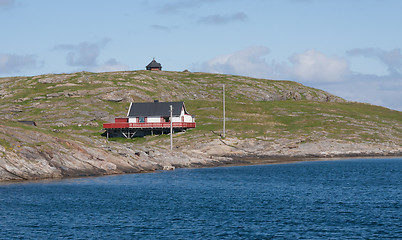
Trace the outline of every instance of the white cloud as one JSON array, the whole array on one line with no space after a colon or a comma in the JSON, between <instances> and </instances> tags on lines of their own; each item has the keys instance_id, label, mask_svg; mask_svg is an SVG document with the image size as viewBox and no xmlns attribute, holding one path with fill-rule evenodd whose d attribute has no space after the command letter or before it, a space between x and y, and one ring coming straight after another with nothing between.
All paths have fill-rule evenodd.
<instances>
[{"instance_id":1,"label":"white cloud","mask_svg":"<svg viewBox=\"0 0 402 240\"><path fill-rule=\"evenodd\" d=\"M350 74L349 66L348 62L344 59L334 56L330 57L314 49L310 49L300 54L295 54L289 58L292 65L287 68L288 73L294 78L304 82L335 82L344 81L346 77Z\"/></svg>"},{"instance_id":2,"label":"white cloud","mask_svg":"<svg viewBox=\"0 0 402 240\"><path fill-rule=\"evenodd\" d=\"M400 101L402 94L402 79L400 78L388 76L360 75L354 75L346 81L348 82L321 84L315 84L311 86L322 89L351 101L355 101L373 104L383 106L397 110L402 111L402 102Z\"/></svg>"},{"instance_id":3,"label":"white cloud","mask_svg":"<svg viewBox=\"0 0 402 240\"><path fill-rule=\"evenodd\" d=\"M269 48L262 46L254 46L233 53L216 57L202 64L201 71L249 76L271 79L288 79L302 83L312 87L319 88L337 95L348 100L364 102L379 105L402 111L402 75L400 73L402 57L399 49L388 51L376 49L377 50L365 49L355 49L348 52L349 55L360 55L364 54L371 57L375 57L388 66L389 74L384 76L364 74L351 71L348 59L335 56L328 56L314 49L307 50L302 53L296 53L289 57L289 61L280 64L274 61L267 62L265 58L269 53Z\"/></svg>"},{"instance_id":4,"label":"white cloud","mask_svg":"<svg viewBox=\"0 0 402 240\"><path fill-rule=\"evenodd\" d=\"M334 82L345 81L345 79L350 73L348 62L344 59L336 57L330 57L316 50L311 49L299 54L295 54L289 57L289 63L277 63L275 60L268 63L264 57L269 54L269 48L262 46L253 46L242 50L229 54L216 57L208 61L203 64L203 71L219 73L227 73L257 77L288 79L296 79L303 82Z\"/></svg>"},{"instance_id":5,"label":"white cloud","mask_svg":"<svg viewBox=\"0 0 402 240\"><path fill-rule=\"evenodd\" d=\"M15 73L21 73L23 69L36 67L40 67L37 65L39 65L34 55L27 55L7 54L0 54L0 73L2 74Z\"/></svg>"},{"instance_id":6,"label":"white cloud","mask_svg":"<svg viewBox=\"0 0 402 240\"><path fill-rule=\"evenodd\" d=\"M362 49L358 48L347 51L348 56L362 56L368 58L372 58L377 59L387 66L387 71L388 69L389 74L393 75L396 74L398 75L402 73L402 58L401 49L398 48L387 51L381 49L367 48Z\"/></svg>"},{"instance_id":7,"label":"white cloud","mask_svg":"<svg viewBox=\"0 0 402 240\"><path fill-rule=\"evenodd\" d=\"M238 12L238 13L227 15L219 15L221 14L212 15L205 17L201 17L198 22L200 23L217 25L221 25L236 21L241 21L243 22L247 20L248 18L246 14L242 12Z\"/></svg>"},{"instance_id":8,"label":"white cloud","mask_svg":"<svg viewBox=\"0 0 402 240\"><path fill-rule=\"evenodd\" d=\"M104 39L100 41L95 43L86 42L82 42L76 45L72 44L64 44L55 46L53 50L58 50L67 51L66 57L66 61L67 65L80 68L76 71L82 71L82 70L94 72L126 71L130 68L126 65L119 62L113 58L111 58L104 63L99 65L99 57L102 50L111 39Z\"/></svg>"},{"instance_id":9,"label":"white cloud","mask_svg":"<svg viewBox=\"0 0 402 240\"><path fill-rule=\"evenodd\" d=\"M76 45L70 44L63 44L55 46L53 50L63 50L68 51L66 57L67 64L71 66L89 67L93 67L97 66L97 61L100 54L101 49L111 40L109 39L104 39L99 42L95 43L86 42L82 42Z\"/></svg>"},{"instance_id":10,"label":"white cloud","mask_svg":"<svg viewBox=\"0 0 402 240\"><path fill-rule=\"evenodd\" d=\"M230 54L219 56L212 59L202 64L202 71L217 73L228 73L237 75L241 75L257 77L267 77L271 71L271 66L265 61L264 57L269 53L269 48L262 46L253 46L243 50Z\"/></svg>"}]
</instances>

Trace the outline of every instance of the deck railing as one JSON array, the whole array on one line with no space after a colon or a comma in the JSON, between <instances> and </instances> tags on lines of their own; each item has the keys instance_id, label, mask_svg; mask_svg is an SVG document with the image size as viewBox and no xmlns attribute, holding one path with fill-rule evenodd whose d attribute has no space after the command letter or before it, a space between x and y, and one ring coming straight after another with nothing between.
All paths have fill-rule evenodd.
<instances>
[{"instance_id":1,"label":"deck railing","mask_svg":"<svg viewBox=\"0 0 402 240\"><path fill-rule=\"evenodd\" d=\"M120 122L117 122L113 123L104 123L103 126L104 129L109 129L114 128L119 129L130 128L145 129L166 128L170 128L170 124L169 122L163 123L134 123ZM172 127L175 128L194 128L196 127L196 123L177 122L173 122Z\"/></svg>"}]
</instances>

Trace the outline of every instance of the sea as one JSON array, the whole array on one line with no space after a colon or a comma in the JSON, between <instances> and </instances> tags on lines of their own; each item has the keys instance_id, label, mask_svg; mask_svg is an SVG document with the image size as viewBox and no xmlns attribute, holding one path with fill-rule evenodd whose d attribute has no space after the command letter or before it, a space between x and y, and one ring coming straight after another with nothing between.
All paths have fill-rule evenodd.
<instances>
[{"instance_id":1,"label":"sea","mask_svg":"<svg viewBox=\"0 0 402 240\"><path fill-rule=\"evenodd\" d=\"M241 166L192 169L180 169L150 173L18 183L0 184L0 239L402 239L402 158L377 158L375 159L354 159L302 162L288 164Z\"/></svg>"}]
</instances>

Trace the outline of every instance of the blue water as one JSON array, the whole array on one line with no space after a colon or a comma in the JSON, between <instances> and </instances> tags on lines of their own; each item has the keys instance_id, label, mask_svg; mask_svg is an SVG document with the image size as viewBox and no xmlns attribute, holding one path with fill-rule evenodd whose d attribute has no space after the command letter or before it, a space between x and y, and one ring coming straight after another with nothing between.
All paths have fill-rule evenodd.
<instances>
[{"instance_id":1,"label":"blue water","mask_svg":"<svg viewBox=\"0 0 402 240\"><path fill-rule=\"evenodd\" d=\"M393 239L402 239L402 157L391 159L365 159L296 163L292 164L212 168L206 169L180 169L175 171L90 178L0 185L0 239Z\"/></svg>"}]
</instances>

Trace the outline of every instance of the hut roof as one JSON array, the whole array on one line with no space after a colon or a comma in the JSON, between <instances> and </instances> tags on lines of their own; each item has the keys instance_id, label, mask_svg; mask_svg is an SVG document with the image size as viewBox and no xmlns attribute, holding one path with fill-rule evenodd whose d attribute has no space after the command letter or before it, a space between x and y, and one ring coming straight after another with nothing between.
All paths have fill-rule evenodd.
<instances>
[{"instance_id":1,"label":"hut roof","mask_svg":"<svg viewBox=\"0 0 402 240\"><path fill-rule=\"evenodd\" d=\"M154 59L145 67L148 69L153 68L157 68L161 69L162 67L163 66L159 63L154 60L156 59Z\"/></svg>"},{"instance_id":2,"label":"hut roof","mask_svg":"<svg viewBox=\"0 0 402 240\"><path fill-rule=\"evenodd\" d=\"M184 111L187 113L184 106L184 102L160 102L154 101L156 102L136 103L132 103L130 104L130 108L128 112L128 117L160 116L167 117L165 116L170 116L170 105L172 105L173 111L172 115L179 116L181 113L182 108L184 108Z\"/></svg>"}]
</instances>

